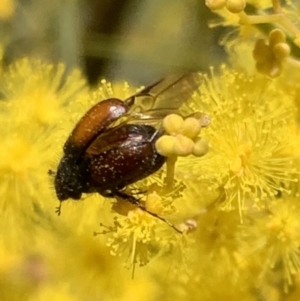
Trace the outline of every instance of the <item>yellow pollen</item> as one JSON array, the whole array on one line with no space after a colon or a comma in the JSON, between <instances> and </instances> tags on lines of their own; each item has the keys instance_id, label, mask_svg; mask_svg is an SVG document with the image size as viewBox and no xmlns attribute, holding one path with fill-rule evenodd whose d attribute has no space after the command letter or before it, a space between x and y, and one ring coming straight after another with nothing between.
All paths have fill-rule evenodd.
<instances>
[{"instance_id":1,"label":"yellow pollen","mask_svg":"<svg viewBox=\"0 0 300 301\"><path fill-rule=\"evenodd\" d=\"M230 170L235 174L240 176L242 174L243 168L242 161L240 157L237 157L231 161L230 166Z\"/></svg>"},{"instance_id":2,"label":"yellow pollen","mask_svg":"<svg viewBox=\"0 0 300 301\"><path fill-rule=\"evenodd\" d=\"M248 161L251 154L252 144L249 142L243 144L238 147L238 155L231 161L230 165L230 169L234 174L238 176L242 176L243 175L244 167L246 166L247 162Z\"/></svg>"}]
</instances>

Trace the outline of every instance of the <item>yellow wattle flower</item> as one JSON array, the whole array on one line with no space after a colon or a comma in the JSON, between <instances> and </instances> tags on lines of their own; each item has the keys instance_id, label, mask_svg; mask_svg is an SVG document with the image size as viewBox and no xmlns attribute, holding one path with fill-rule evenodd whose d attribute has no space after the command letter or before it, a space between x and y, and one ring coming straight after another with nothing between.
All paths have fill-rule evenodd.
<instances>
[{"instance_id":1,"label":"yellow wattle flower","mask_svg":"<svg viewBox=\"0 0 300 301\"><path fill-rule=\"evenodd\" d=\"M168 225L157 218L129 203L123 199L117 199L112 208L117 215L112 213L111 216L114 216L112 226L107 226L100 222L101 231L95 233L107 236L107 245L110 249L111 254L128 258L125 265L126 267L131 268L134 274L135 265L144 266L154 257L167 251L174 246L180 247L182 238L184 240L184 236L176 231ZM145 203L147 210L167 219L175 210L172 204L176 198L180 197L181 186L175 187L174 191L164 195L162 187L160 187L155 183L152 185L148 186L148 192L146 195ZM141 182L133 185L139 189L142 189Z\"/></svg>"},{"instance_id":2,"label":"yellow wattle flower","mask_svg":"<svg viewBox=\"0 0 300 301\"><path fill-rule=\"evenodd\" d=\"M37 60L24 58L13 63L6 68L0 78L0 90L2 94L2 98L6 101L10 113L20 125L23 121L26 125L28 122L40 124L42 126L53 126L60 122L66 113L65 109L69 104L82 94L87 94L88 90L86 84L79 70L75 70L69 75L66 74L65 66L62 64L55 65Z\"/></svg>"},{"instance_id":3,"label":"yellow wattle flower","mask_svg":"<svg viewBox=\"0 0 300 301\"><path fill-rule=\"evenodd\" d=\"M69 76L64 77L64 65L55 66L37 60L23 59L8 66L1 75L0 92L2 97L0 119L2 128L1 132L0 175L1 186L0 191L0 206L2 214L1 223L1 233L5 247L19 249L25 242L19 237L26 237L27 231L31 232L27 242L34 241L39 230L32 221L41 216L45 217L52 214L55 204L54 192L51 186L51 179L48 172L57 153L56 145L60 138L60 134L57 130L60 122L63 118L66 106L77 97L81 97L88 92L84 81L77 70ZM17 223L21 232L16 232L14 228Z\"/></svg>"},{"instance_id":4,"label":"yellow wattle flower","mask_svg":"<svg viewBox=\"0 0 300 301\"><path fill-rule=\"evenodd\" d=\"M256 268L259 276L258 281L262 283L272 277L272 273L280 273L282 278L282 287L287 292L294 283L294 275L300 275L300 255L299 251L300 243L300 222L298 217L300 212L299 203L299 198L291 197L285 195L283 198L270 200L267 210L260 214L254 212L249 216L250 218L241 229L240 235L238 236L241 243L239 252L244 258L248 258L249 264ZM280 264L281 268L275 271Z\"/></svg>"},{"instance_id":5,"label":"yellow wattle flower","mask_svg":"<svg viewBox=\"0 0 300 301\"><path fill-rule=\"evenodd\" d=\"M207 189L225 191L219 206L227 210L237 209L241 217L244 211L254 207L264 207L263 200L276 195L281 191L289 192L288 184L297 181L295 174L298 172L295 155L291 147L293 142L286 139L286 135L291 125L295 124L295 117L292 111L293 96L275 87L277 82L272 82L259 76L250 76L246 74L228 70L224 67L219 76L213 75L205 78L203 85L199 89L200 93L190 104L195 111L203 111L211 117L211 125L201 135L209 141L210 149L207 155L200 159L189 157L179 162L181 172L194 179L197 177L199 181L207 183Z\"/></svg>"}]
</instances>

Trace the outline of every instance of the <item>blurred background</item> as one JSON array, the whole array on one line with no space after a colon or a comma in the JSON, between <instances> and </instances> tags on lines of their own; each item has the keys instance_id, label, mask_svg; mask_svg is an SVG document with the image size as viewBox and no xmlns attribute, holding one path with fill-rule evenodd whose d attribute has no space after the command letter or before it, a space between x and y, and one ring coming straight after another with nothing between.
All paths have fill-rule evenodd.
<instances>
[{"instance_id":1,"label":"blurred background","mask_svg":"<svg viewBox=\"0 0 300 301\"><path fill-rule=\"evenodd\" d=\"M211 65L218 65L224 58L225 54L219 43L220 36L224 36L224 28L220 27L208 30L208 20L217 18L205 6L205 0L51 0L0 0L0 43L5 47L4 62L8 63L18 58L26 56L42 58L51 62L64 62L68 68L81 67L91 84L95 84L99 79L104 77L110 80L124 80L136 84L147 84L169 73L186 71L205 70Z\"/></svg>"}]
</instances>

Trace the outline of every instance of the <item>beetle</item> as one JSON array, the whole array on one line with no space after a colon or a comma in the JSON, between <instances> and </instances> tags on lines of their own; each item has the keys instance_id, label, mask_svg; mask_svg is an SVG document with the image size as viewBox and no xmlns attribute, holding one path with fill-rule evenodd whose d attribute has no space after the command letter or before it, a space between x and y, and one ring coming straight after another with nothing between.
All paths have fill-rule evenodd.
<instances>
[{"instance_id":1,"label":"beetle","mask_svg":"<svg viewBox=\"0 0 300 301\"><path fill-rule=\"evenodd\" d=\"M143 210L167 223L176 230L180 232L167 220L152 212L148 211L144 205L140 203L138 199L123 191L127 186L150 175L159 170L166 161L166 157L158 154L155 148L155 141L164 133L163 128L159 125L163 117L173 112L177 112L179 108L192 94L200 85L202 78L201 73L189 73L191 74L169 76L143 89L123 101L116 98L110 98L99 102L86 112L76 125L63 146L63 154L55 174L54 184L57 197L60 201L60 205L57 209L57 214L61 212L61 202L68 199L79 200L83 193L97 193L106 197L119 197L134 204Z\"/></svg>"}]
</instances>

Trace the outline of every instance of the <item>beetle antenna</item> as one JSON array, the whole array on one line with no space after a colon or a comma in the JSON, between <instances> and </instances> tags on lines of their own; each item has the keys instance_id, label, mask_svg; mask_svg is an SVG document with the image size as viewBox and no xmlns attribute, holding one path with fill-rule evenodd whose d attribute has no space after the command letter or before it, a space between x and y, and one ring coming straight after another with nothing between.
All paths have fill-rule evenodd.
<instances>
[{"instance_id":1,"label":"beetle antenna","mask_svg":"<svg viewBox=\"0 0 300 301\"><path fill-rule=\"evenodd\" d=\"M147 210L147 208L139 202L136 202L135 205L137 205L138 208L148 213L148 214L153 216L154 217L159 219L164 222L169 226L179 233L182 234L182 231L181 231L168 220L158 215L157 214Z\"/></svg>"},{"instance_id":2,"label":"beetle antenna","mask_svg":"<svg viewBox=\"0 0 300 301\"><path fill-rule=\"evenodd\" d=\"M135 205L140 209L146 212L156 218L164 222L169 226L179 233L182 234L182 231L181 231L168 220L164 218L157 214L147 210L147 209L144 205L139 202L139 200L134 197L120 191L116 191L115 194L116 195L126 200Z\"/></svg>"}]
</instances>

